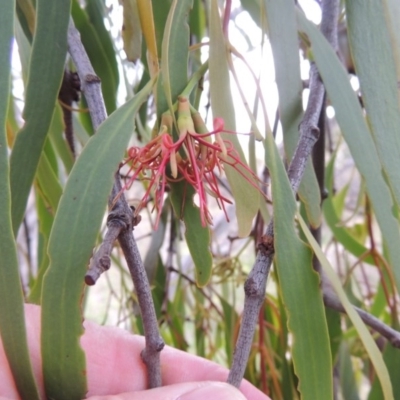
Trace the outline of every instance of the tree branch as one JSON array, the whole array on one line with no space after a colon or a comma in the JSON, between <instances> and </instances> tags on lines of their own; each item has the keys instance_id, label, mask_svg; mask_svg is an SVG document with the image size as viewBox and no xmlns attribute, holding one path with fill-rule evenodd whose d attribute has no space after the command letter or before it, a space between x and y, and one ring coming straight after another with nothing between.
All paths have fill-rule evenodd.
<instances>
[{"instance_id":1,"label":"tree branch","mask_svg":"<svg viewBox=\"0 0 400 400\"><path fill-rule=\"evenodd\" d=\"M136 290L143 323L146 347L142 352L142 358L147 368L149 388L161 387L160 351L164 348L164 343L159 333L157 320L149 284L142 260L135 240L132 231L136 223L133 217L133 213L123 195L118 198L109 215L107 224L108 230L102 244L97 252L93 257L85 280L86 284L94 284L101 274L110 267L110 256L114 242L117 238L124 254ZM81 81L81 90L85 95L90 112L95 131L107 117L104 102L101 91L101 83L92 66L80 39L80 35L71 20L68 32L68 47ZM116 172L112 192L109 198L109 205L111 209L114 199L123 190L118 172Z\"/></svg>"},{"instance_id":2,"label":"tree branch","mask_svg":"<svg viewBox=\"0 0 400 400\"><path fill-rule=\"evenodd\" d=\"M393 347L400 348L400 333L387 325L380 320L376 317L369 313L364 310L354 306L355 311L357 312L365 324L369 326L374 330L379 333L391 343ZM331 292L331 290L327 290L326 291L324 287L323 296L325 306L341 313L345 313L345 310L339 299L334 292Z\"/></svg>"},{"instance_id":3,"label":"tree branch","mask_svg":"<svg viewBox=\"0 0 400 400\"><path fill-rule=\"evenodd\" d=\"M242 320L231 369L227 382L238 388L243 377L251 348L260 308L264 300L267 280L274 254L273 239L273 222L271 221L267 228L266 234L259 245L255 264L245 284L245 301ZM312 64L310 70L310 93L307 108L299 127L300 138L288 170L288 175L293 191L297 193L305 168L308 159L319 134L318 121L325 92L323 84L319 76L316 66ZM336 47L337 26L339 11L339 0L323 0L322 5L322 16L321 29L332 45Z\"/></svg>"}]
</instances>

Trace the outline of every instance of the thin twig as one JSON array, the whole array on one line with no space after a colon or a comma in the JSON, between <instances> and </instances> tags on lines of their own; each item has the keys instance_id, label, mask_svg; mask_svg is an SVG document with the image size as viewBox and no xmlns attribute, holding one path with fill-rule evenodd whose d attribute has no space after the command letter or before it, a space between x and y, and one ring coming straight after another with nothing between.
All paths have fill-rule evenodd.
<instances>
[{"instance_id":1,"label":"thin twig","mask_svg":"<svg viewBox=\"0 0 400 400\"><path fill-rule=\"evenodd\" d=\"M209 301L211 307L215 309L221 319L225 318L221 310L220 310L212 299L210 295L208 295L204 289L199 287L198 286L196 282L191 278L172 266L169 266L168 269L170 272L174 272L187 281L197 290ZM212 289L210 286L210 290L212 291Z\"/></svg>"},{"instance_id":2,"label":"thin twig","mask_svg":"<svg viewBox=\"0 0 400 400\"><path fill-rule=\"evenodd\" d=\"M109 259L114 241L117 237L125 257L136 290L143 323L145 338L145 348L142 352L142 358L147 368L148 384L150 388L161 386L160 351L164 348L164 343L159 333L156 315L152 299L151 290L140 254L132 232L135 222L132 211L122 194L113 206L108 218L108 231L102 244L92 261L88 274L85 279L89 283L94 283L103 271L109 268ZM100 80L95 73L80 39L80 35L71 20L68 32L68 42L69 52L77 69L81 82L81 88L87 101L91 116L95 131L107 117L104 102L101 91ZM113 188L109 200L110 209L115 197L123 190L118 173L116 173Z\"/></svg>"},{"instance_id":3,"label":"thin twig","mask_svg":"<svg viewBox=\"0 0 400 400\"><path fill-rule=\"evenodd\" d=\"M238 388L243 377L252 344L259 311L264 299L267 279L274 255L273 238L273 222L271 221L267 228L266 234L259 245L255 264L249 275L244 287L245 293L245 300L242 321L236 346L230 373L227 381ZM310 91L308 104L299 128L300 138L288 170L288 174L292 189L296 194L302 179L307 161L318 137L319 131L317 126L325 91L315 64L312 64L310 70ZM336 30L338 18L339 4L338 0L323 0L321 29L332 45L336 48Z\"/></svg>"},{"instance_id":4,"label":"thin twig","mask_svg":"<svg viewBox=\"0 0 400 400\"><path fill-rule=\"evenodd\" d=\"M365 324L369 326L374 330L379 333L391 343L393 347L400 348L400 333L387 325L380 320L376 317L369 313L364 310L354 306L355 311L357 312ZM324 302L325 306L332 309L345 314L345 310L339 299L333 291L329 290L324 290Z\"/></svg>"}]
</instances>

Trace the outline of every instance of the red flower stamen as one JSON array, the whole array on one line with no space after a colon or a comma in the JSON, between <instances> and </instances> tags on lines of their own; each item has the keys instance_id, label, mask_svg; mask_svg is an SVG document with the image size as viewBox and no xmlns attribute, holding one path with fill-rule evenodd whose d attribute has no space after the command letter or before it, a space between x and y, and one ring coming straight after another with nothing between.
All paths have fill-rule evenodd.
<instances>
[{"instance_id":1,"label":"red flower stamen","mask_svg":"<svg viewBox=\"0 0 400 400\"><path fill-rule=\"evenodd\" d=\"M239 155L230 141L221 139L220 132L235 133L224 129L223 119L219 118L214 119L214 132L196 133L193 120L199 121L199 115L191 115L190 106L187 98L179 98L178 107L178 121L179 139L174 143L171 135L167 132L168 128L164 125L159 135L142 148L132 146L128 151L128 157L124 164L130 164L129 173L134 172L124 187L125 190L130 187L135 180L139 178L148 180L149 184L142 199L135 211L136 215L146 205L152 191L154 191L154 208L157 213L156 224L157 228L164 200L167 182L175 182L183 180L194 188L199 198L199 206L202 225L212 224L212 217L207 205L207 194L215 198L218 205L223 210L227 220L229 221L225 205L233 203L221 194L216 173L222 173L224 164L230 165L245 179L261 192L257 185L258 179L252 170L244 163L240 159ZM185 159L178 153L182 147L186 156ZM209 139L212 135L216 136L213 144ZM203 121L200 129L205 130Z\"/></svg>"}]
</instances>

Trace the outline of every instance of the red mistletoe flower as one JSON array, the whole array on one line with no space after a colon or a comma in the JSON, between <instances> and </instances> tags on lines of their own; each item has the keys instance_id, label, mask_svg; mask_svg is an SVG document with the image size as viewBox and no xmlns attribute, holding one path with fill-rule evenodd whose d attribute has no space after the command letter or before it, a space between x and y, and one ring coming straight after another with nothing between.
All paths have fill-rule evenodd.
<instances>
[{"instance_id":1,"label":"red mistletoe flower","mask_svg":"<svg viewBox=\"0 0 400 400\"><path fill-rule=\"evenodd\" d=\"M124 164L129 164L132 175L123 189L129 188L137 178L145 179L149 181L146 191L135 211L136 215L145 206L152 192L154 192L154 207L157 213L156 226L157 228L162 208L167 182L175 182L183 180L194 188L198 195L200 212L202 225L212 224L212 217L207 205L207 194L215 198L219 207L223 209L228 221L225 204L232 202L222 195L218 183L216 172L222 174L225 164L232 166L245 179L259 190L257 184L258 178L248 166L240 160L240 156L230 141L222 139L220 132L234 133L224 130L224 121L220 118L214 119L214 131L208 132L198 113L191 114L189 101L185 97L180 97L178 103L178 139L175 143L166 125L162 126L160 134L143 147L131 147L128 151L128 158ZM210 137L215 136L215 141L211 142ZM202 132L195 132L195 124L197 129Z\"/></svg>"}]
</instances>

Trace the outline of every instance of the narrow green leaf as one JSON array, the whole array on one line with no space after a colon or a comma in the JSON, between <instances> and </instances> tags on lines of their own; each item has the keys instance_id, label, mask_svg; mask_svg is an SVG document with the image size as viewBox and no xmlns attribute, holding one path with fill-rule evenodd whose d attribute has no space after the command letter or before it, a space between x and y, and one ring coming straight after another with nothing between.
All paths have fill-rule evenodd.
<instances>
[{"instance_id":1,"label":"narrow green leaf","mask_svg":"<svg viewBox=\"0 0 400 400\"><path fill-rule=\"evenodd\" d=\"M282 161L272 136L268 134L266 140L266 155L267 163L271 176L274 210L274 230L275 266L277 270L283 300L288 316L288 327L293 337L292 356L296 375L299 379L299 390L303 399L332 399L332 364L330 346L324 307L318 274L312 268L312 254L309 248L298 237L294 223L294 218L296 211L296 202Z\"/></svg>"},{"instance_id":2,"label":"narrow green leaf","mask_svg":"<svg viewBox=\"0 0 400 400\"><path fill-rule=\"evenodd\" d=\"M158 0L151 0L152 6L153 20L153 24L154 32L151 33L155 35L155 42L157 54L160 56L162 52L162 44L164 36L165 29L165 25L168 17L172 2L172 0L166 0L161 2ZM144 28L142 27L143 35L144 33ZM150 46L147 44L148 48ZM142 2L144 1L140 0Z\"/></svg>"},{"instance_id":3,"label":"narrow green leaf","mask_svg":"<svg viewBox=\"0 0 400 400\"><path fill-rule=\"evenodd\" d=\"M392 48L392 51L395 62L397 77L397 82L400 82L400 31L398 28L398 21L400 21L400 2L397 0L383 0L386 23L389 30ZM398 101L400 108L400 95Z\"/></svg>"},{"instance_id":4,"label":"narrow green leaf","mask_svg":"<svg viewBox=\"0 0 400 400\"><path fill-rule=\"evenodd\" d=\"M41 305L41 294L44 274L47 270L49 264L49 260L47 252L48 243L51 232L52 225L55 217L49 212L41 193L36 192L36 206L39 226L38 229L38 244L37 249L38 257L37 257L39 269L34 281L31 286L31 290L28 297L28 302L31 303Z\"/></svg>"},{"instance_id":5,"label":"narrow green leaf","mask_svg":"<svg viewBox=\"0 0 400 400\"><path fill-rule=\"evenodd\" d=\"M11 0L3 1L0 16L0 143L0 261L0 291L1 295L0 310L0 331L2 343L20 396L24 399L39 399L38 393L31 366L28 350L25 328L24 302L20 279L16 246L12 227L11 214L11 199L9 175L8 149L6 135L6 121L10 89L11 51L13 32L15 2Z\"/></svg>"},{"instance_id":6,"label":"narrow green leaf","mask_svg":"<svg viewBox=\"0 0 400 400\"><path fill-rule=\"evenodd\" d=\"M50 265L44 278L42 293L42 334L41 338L44 380L47 398L66 399L84 398L87 390L84 354L79 344L79 337L83 334L81 307L84 286L83 279L99 229L113 182L113 177L123 156L130 136L133 130L135 113L151 91L152 81L130 101L111 115L99 128L97 133L89 141L73 168L58 208L51 235L48 249Z\"/></svg>"},{"instance_id":7,"label":"narrow green leaf","mask_svg":"<svg viewBox=\"0 0 400 400\"><path fill-rule=\"evenodd\" d=\"M400 381L398 378L398 372L400 369L400 355L398 349L393 347L388 341L383 351L383 357L386 365L388 369L393 387L393 393L396 400L400 400ZM379 379L375 379L372 386L370 394L367 400L379 400L383 398L383 394L381 385Z\"/></svg>"},{"instance_id":8,"label":"narrow green leaf","mask_svg":"<svg viewBox=\"0 0 400 400\"><path fill-rule=\"evenodd\" d=\"M355 375L350 355L350 349L346 341L342 341L340 346L339 355L339 362L338 364L340 381L341 391L344 399L359 400L357 384L356 385Z\"/></svg>"},{"instance_id":9,"label":"narrow green leaf","mask_svg":"<svg viewBox=\"0 0 400 400\"><path fill-rule=\"evenodd\" d=\"M48 158L43 152L38 165L37 175L37 179L39 187L43 194L47 202L50 206L54 214L56 212L60 198L62 194L62 188L60 183L56 175L53 170Z\"/></svg>"},{"instance_id":10,"label":"narrow green leaf","mask_svg":"<svg viewBox=\"0 0 400 400\"><path fill-rule=\"evenodd\" d=\"M12 200L12 217L14 234L16 235L24 214L28 196L51 121L62 77L67 49L67 32L70 10L70 0L62 0L55 2L51 0L37 0L37 21L30 62L29 75L24 112L25 125L18 134L12 151L10 163L11 172L10 177Z\"/></svg>"},{"instance_id":11,"label":"narrow green leaf","mask_svg":"<svg viewBox=\"0 0 400 400\"><path fill-rule=\"evenodd\" d=\"M124 50L126 54L128 60L132 62L136 62L141 56L142 42L142 34L140 26L140 21L139 17L137 4L137 0L122 0L123 12L123 18L122 37L124 45Z\"/></svg>"},{"instance_id":12,"label":"narrow green leaf","mask_svg":"<svg viewBox=\"0 0 400 400\"><path fill-rule=\"evenodd\" d=\"M51 124L49 129L48 136L54 149L60 157L66 170L68 173L71 171L74 161L73 156L64 137L64 125L62 113L60 105L57 105L54 111ZM74 125L74 136L77 137L76 131Z\"/></svg>"},{"instance_id":13,"label":"narrow green leaf","mask_svg":"<svg viewBox=\"0 0 400 400\"><path fill-rule=\"evenodd\" d=\"M177 100L177 96L182 93L187 83L188 72L187 67L189 40L189 28L187 20L189 12L193 5L193 0L173 0L165 26L165 29L162 44L162 48L161 69L163 86L168 106L172 111L172 104Z\"/></svg>"},{"instance_id":14,"label":"narrow green leaf","mask_svg":"<svg viewBox=\"0 0 400 400\"><path fill-rule=\"evenodd\" d=\"M335 199L333 184L333 177L336 154L335 152L326 169L326 187L329 194L323 203L323 209L325 220L337 241L343 245L345 249L358 258L366 254L368 250L363 244L357 241L345 226L343 225L339 215L338 215L334 205ZM372 265L376 265L374 259L370 256L363 258L363 261Z\"/></svg>"},{"instance_id":15,"label":"narrow green leaf","mask_svg":"<svg viewBox=\"0 0 400 400\"><path fill-rule=\"evenodd\" d=\"M163 246L166 232L166 227L168 211L172 211L169 203L165 203L162 210L161 215L159 222L158 229L152 233L149 247L143 262L144 266L150 285L154 285L153 284L159 263L161 246Z\"/></svg>"},{"instance_id":16,"label":"narrow green leaf","mask_svg":"<svg viewBox=\"0 0 400 400\"><path fill-rule=\"evenodd\" d=\"M264 5L265 5L264 1L260 0L240 0L243 9L247 11L253 20L259 27L263 32L268 32L266 11Z\"/></svg>"},{"instance_id":17,"label":"narrow green leaf","mask_svg":"<svg viewBox=\"0 0 400 400\"><path fill-rule=\"evenodd\" d=\"M367 112L367 116L379 156L397 204L400 205L400 170L399 166L400 154L400 111L398 101L398 88L395 62L391 44L389 27L385 18L385 7L382 1L372 2L346 0L346 11L347 29L350 47L361 89L363 104Z\"/></svg>"},{"instance_id":18,"label":"narrow green leaf","mask_svg":"<svg viewBox=\"0 0 400 400\"><path fill-rule=\"evenodd\" d=\"M337 359L337 355L342 338L342 334L341 317L340 313L334 310L325 307L325 311L328 328L330 341L330 345L332 358L332 363L335 365Z\"/></svg>"},{"instance_id":19,"label":"narrow green leaf","mask_svg":"<svg viewBox=\"0 0 400 400\"><path fill-rule=\"evenodd\" d=\"M203 3L201 0L194 0L192 12L190 14L189 19L190 31L196 38L199 43L204 35L206 28L205 19L205 11Z\"/></svg>"},{"instance_id":20,"label":"narrow green leaf","mask_svg":"<svg viewBox=\"0 0 400 400\"><path fill-rule=\"evenodd\" d=\"M296 148L299 138L299 132L298 127L303 116L302 97L303 86L300 74L300 64L298 38L296 24L295 3L291 0L279 1L265 0L266 12L268 23L269 34L274 60L276 80L279 96L279 114L282 125L285 150L288 161L290 161ZM299 195L305 206L308 220L313 227L318 227L321 222L321 200L320 191L311 160L309 158L299 191ZM284 17L286 24L281 24Z\"/></svg>"},{"instance_id":21,"label":"narrow green leaf","mask_svg":"<svg viewBox=\"0 0 400 400\"><path fill-rule=\"evenodd\" d=\"M28 39L19 20L15 20L15 38L18 44L18 51L22 69L22 77L26 90L26 84L28 80L29 66L29 62L31 54L31 50L32 46L31 47L32 35L30 42Z\"/></svg>"},{"instance_id":22,"label":"narrow green leaf","mask_svg":"<svg viewBox=\"0 0 400 400\"><path fill-rule=\"evenodd\" d=\"M202 226L201 221L200 210L193 202L193 197L195 193L194 188L183 181L171 184L171 201L174 208L175 215L179 216L184 221L185 227L185 236L187 244L195 266L196 276L196 283L201 287L206 285L210 280L212 269L212 256L210 250L210 235L209 228Z\"/></svg>"},{"instance_id":23,"label":"narrow green leaf","mask_svg":"<svg viewBox=\"0 0 400 400\"><path fill-rule=\"evenodd\" d=\"M32 41L32 36L34 32L35 28L35 8L33 0L16 0L16 9L18 18L21 25L27 37L30 42Z\"/></svg>"},{"instance_id":24,"label":"narrow green leaf","mask_svg":"<svg viewBox=\"0 0 400 400\"><path fill-rule=\"evenodd\" d=\"M359 102L350 85L347 74L334 51L317 28L300 13L298 13L298 21L300 25L300 29L306 33L310 39L315 60L331 102L335 110L337 120L359 171L366 183L366 189L369 197L386 246L396 282L397 289L400 290L400 235L398 222L392 213L393 205L391 193L382 174L382 167L370 132L363 116Z\"/></svg>"},{"instance_id":25,"label":"narrow green leaf","mask_svg":"<svg viewBox=\"0 0 400 400\"><path fill-rule=\"evenodd\" d=\"M381 383L385 400L390 400L394 399L389 374L383 359L382 355L370 333L348 299L342 287L341 283L329 262L309 230L306 224L299 214L297 216L299 220L301 228L306 236L310 245L318 258L325 273L343 306L346 312L356 329L364 345Z\"/></svg>"},{"instance_id":26,"label":"narrow green leaf","mask_svg":"<svg viewBox=\"0 0 400 400\"><path fill-rule=\"evenodd\" d=\"M234 307L221 296L218 296L219 299L223 308L224 320L223 319L224 325L225 345L227 360L227 362L230 366L232 359L233 353L235 346L235 336L234 334L236 330L237 324L239 318L237 313Z\"/></svg>"},{"instance_id":27,"label":"narrow green leaf","mask_svg":"<svg viewBox=\"0 0 400 400\"><path fill-rule=\"evenodd\" d=\"M212 0L210 11L210 45L209 68L210 90L212 112L214 117L220 117L224 119L226 129L235 131L235 113L230 86L229 71L227 59L228 55L227 51L226 42L222 30L217 1ZM238 219L238 235L242 237L248 236L252 226L253 219L259 209L260 195L258 191L231 166L225 165L225 171L235 202L237 221ZM229 140L233 145L237 151L242 162L246 163L243 151L236 135L222 134L224 140ZM250 176L248 179L253 180Z\"/></svg>"}]
</instances>

